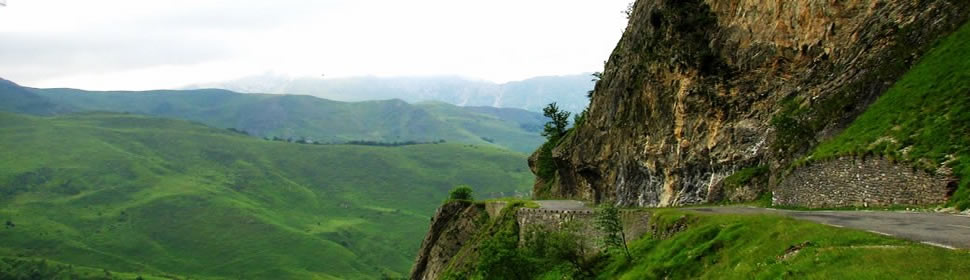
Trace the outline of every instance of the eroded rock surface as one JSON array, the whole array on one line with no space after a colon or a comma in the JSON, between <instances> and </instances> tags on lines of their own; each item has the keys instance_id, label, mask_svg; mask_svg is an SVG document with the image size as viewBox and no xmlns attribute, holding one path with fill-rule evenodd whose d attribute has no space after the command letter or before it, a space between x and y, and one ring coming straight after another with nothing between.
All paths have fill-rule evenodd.
<instances>
[{"instance_id":1,"label":"eroded rock surface","mask_svg":"<svg viewBox=\"0 0 970 280\"><path fill-rule=\"evenodd\" d=\"M605 66L602 80L598 82L586 119L551 152L557 173L551 178L539 178L534 192L541 197L576 199L643 207L693 204L706 201L712 186L741 168L766 164L776 170L824 139L840 131L907 70L936 40L967 20L969 1L951 0L900 1L870 0L800 0L641 0L636 2L627 30ZM530 158L530 164L536 172L537 154Z\"/></svg>"},{"instance_id":2,"label":"eroded rock surface","mask_svg":"<svg viewBox=\"0 0 970 280\"><path fill-rule=\"evenodd\" d=\"M439 208L432 219L429 231L420 249L414 266L411 272L410 279L438 279L445 267L466 243L471 241L482 225L481 220L488 219L485 209L469 202L455 201L446 204Z\"/></svg>"}]
</instances>

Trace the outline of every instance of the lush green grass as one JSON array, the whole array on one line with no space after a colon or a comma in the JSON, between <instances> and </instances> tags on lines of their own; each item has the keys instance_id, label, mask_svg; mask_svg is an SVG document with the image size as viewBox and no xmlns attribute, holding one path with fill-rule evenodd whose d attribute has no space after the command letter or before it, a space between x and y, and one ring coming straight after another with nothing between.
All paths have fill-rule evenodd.
<instances>
[{"instance_id":1,"label":"lush green grass","mask_svg":"<svg viewBox=\"0 0 970 280\"><path fill-rule=\"evenodd\" d=\"M541 207L538 203L533 200L518 198L509 198L505 197L507 198L502 198L488 199L482 202L484 203L495 202L502 202L509 203L506 205L520 205L519 207L531 208L535 209Z\"/></svg>"},{"instance_id":2,"label":"lush green grass","mask_svg":"<svg viewBox=\"0 0 970 280\"><path fill-rule=\"evenodd\" d=\"M823 143L816 148L810 157L797 163L843 156L853 156L862 157L876 155L884 156L891 160L904 162L925 170L934 170L944 164L963 180L958 190L951 200L951 204L961 209L970 208L970 43L970 24L967 24L950 36L942 40L911 70L862 114L843 132L832 140Z\"/></svg>"},{"instance_id":3,"label":"lush green grass","mask_svg":"<svg viewBox=\"0 0 970 280\"><path fill-rule=\"evenodd\" d=\"M724 184L725 188L732 189L742 187L749 184L753 179L766 175L769 171L768 166L758 166L743 169L738 171L724 179Z\"/></svg>"},{"instance_id":4,"label":"lush green grass","mask_svg":"<svg viewBox=\"0 0 970 280\"><path fill-rule=\"evenodd\" d=\"M153 275L142 275L129 273L115 272L106 270L60 263L42 259L36 260L4 257L0 259L0 279L11 280L35 280L39 279L52 280L108 280L123 279L127 280L138 279L152 280L169 279L178 279L183 277L172 275L161 274Z\"/></svg>"},{"instance_id":5,"label":"lush green grass","mask_svg":"<svg viewBox=\"0 0 970 280\"><path fill-rule=\"evenodd\" d=\"M648 236L633 243L631 247L634 257L630 260L623 256L613 257L599 277L601 279L883 279L889 276L895 279L959 279L970 273L970 253L921 245L855 230L836 228L779 216L761 215L701 215L672 210L655 212L654 221L660 229L679 223L688 225L686 230L663 240ZM798 253L786 254L799 247Z\"/></svg>"},{"instance_id":6,"label":"lush green grass","mask_svg":"<svg viewBox=\"0 0 970 280\"><path fill-rule=\"evenodd\" d=\"M500 109L484 107L458 107L448 104L436 102L428 102L415 105L432 113L447 123L456 125L471 134L472 137L477 137L487 142L507 147L513 150L530 153L543 143L543 139L539 134L541 127L547 120L540 114L522 110L508 109Z\"/></svg>"},{"instance_id":7,"label":"lush green grass","mask_svg":"<svg viewBox=\"0 0 970 280\"><path fill-rule=\"evenodd\" d=\"M357 102L339 102L309 96L293 95L246 94L214 89L180 91L174 90L135 92L91 92L72 89L28 89L40 98L75 111L99 111L126 112L196 121L215 127L241 129L259 137L303 138L326 143L341 143L352 141L402 142L406 141L429 142L441 139L454 142L505 147L525 153L532 152L543 141L537 129L545 122L541 114L517 109L461 107L443 103L409 104L400 100L392 100ZM17 89L0 87L0 100L9 93Z\"/></svg>"},{"instance_id":8,"label":"lush green grass","mask_svg":"<svg viewBox=\"0 0 970 280\"><path fill-rule=\"evenodd\" d=\"M520 228L509 211L492 218L476 238L466 243L455 260L468 260L468 254L476 254L472 263L452 262L443 279L588 279L590 273L599 279L884 279L889 276L894 279L961 279L970 273L970 252L963 250L950 250L883 236L858 230L837 228L775 215L708 215L673 209L654 209L650 219L653 235L649 233L630 244L632 258L620 253L607 256L582 254L579 245L567 241L585 238L568 232L547 232L545 242L540 239L523 242L519 239Z\"/></svg>"},{"instance_id":9,"label":"lush green grass","mask_svg":"<svg viewBox=\"0 0 970 280\"><path fill-rule=\"evenodd\" d=\"M304 279L354 278L373 279L384 273L400 277L409 271L421 239L426 233L429 216L455 185L466 184L474 187L478 198L488 198L491 193L528 190L532 177L527 168L524 155L502 149L453 144L382 147L335 145L302 145L260 140L192 123L132 115L97 113L46 118L0 114L0 209L0 222L10 221L16 226L0 228L0 256L43 258L71 264L141 274L170 274L209 278Z\"/></svg>"}]
</instances>

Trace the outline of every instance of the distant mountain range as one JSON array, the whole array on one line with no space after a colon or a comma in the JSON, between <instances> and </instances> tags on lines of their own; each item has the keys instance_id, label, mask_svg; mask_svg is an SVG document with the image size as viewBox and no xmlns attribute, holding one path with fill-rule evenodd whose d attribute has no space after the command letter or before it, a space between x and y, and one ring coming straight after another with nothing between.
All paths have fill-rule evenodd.
<instances>
[{"instance_id":1,"label":"distant mountain range","mask_svg":"<svg viewBox=\"0 0 970 280\"><path fill-rule=\"evenodd\" d=\"M187 89L217 88L247 93L301 94L342 101L356 101L377 100L398 98L408 102L438 101L461 106L483 106L505 108L517 108L538 112L549 103L557 102L560 107L571 112L581 112L589 102L585 94L595 86L590 73L573 75L539 77L501 84L455 77L402 77L392 78L364 77L331 79L322 77L308 78L292 78L269 74L249 77L217 83L194 85Z\"/></svg>"},{"instance_id":2,"label":"distant mountain range","mask_svg":"<svg viewBox=\"0 0 970 280\"><path fill-rule=\"evenodd\" d=\"M443 140L462 143L499 146L525 153L533 151L544 139L538 134L546 120L541 114L514 108L462 107L440 102L426 102L411 104L398 99L356 102L342 102L302 95L262 94L244 94L220 89L166 90L135 92L97 92L74 89L41 89L22 87L12 82L0 79L0 111L38 115L54 115L68 113L97 111L124 112L188 120L220 128L231 128L261 137L274 137L328 143L343 143L352 141L397 142L429 142Z\"/></svg>"}]
</instances>

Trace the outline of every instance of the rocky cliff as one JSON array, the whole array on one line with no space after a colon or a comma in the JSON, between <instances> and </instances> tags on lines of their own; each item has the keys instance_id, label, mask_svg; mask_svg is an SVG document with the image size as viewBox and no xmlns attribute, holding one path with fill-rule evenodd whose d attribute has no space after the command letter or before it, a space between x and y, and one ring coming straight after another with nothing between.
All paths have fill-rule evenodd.
<instances>
[{"instance_id":1,"label":"rocky cliff","mask_svg":"<svg viewBox=\"0 0 970 280\"><path fill-rule=\"evenodd\" d=\"M933 42L967 20L970 1L956 0L889 1L883 0L640 0L635 3L628 27L606 65L601 80L597 83L585 122L578 124L546 155L538 151L529 161L535 173L547 161L556 172L536 180L536 196L580 199L634 206L669 206L705 202L720 181L743 168L765 165L776 171L810 148L840 131L915 63Z\"/></svg>"},{"instance_id":2,"label":"rocky cliff","mask_svg":"<svg viewBox=\"0 0 970 280\"><path fill-rule=\"evenodd\" d=\"M448 202L438 209L432 219L428 234L422 244L415 264L412 268L410 279L438 279L449 263L456 256L463 245L471 241L482 225L482 219L488 220L488 215L483 207L462 201Z\"/></svg>"}]
</instances>

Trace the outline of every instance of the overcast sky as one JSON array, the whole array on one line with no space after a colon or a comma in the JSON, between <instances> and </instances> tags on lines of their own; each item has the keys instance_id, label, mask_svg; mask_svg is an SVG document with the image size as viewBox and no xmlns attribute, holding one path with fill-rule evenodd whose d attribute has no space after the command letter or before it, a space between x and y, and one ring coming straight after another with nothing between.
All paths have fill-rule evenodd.
<instances>
[{"instance_id":1,"label":"overcast sky","mask_svg":"<svg viewBox=\"0 0 970 280\"><path fill-rule=\"evenodd\" d=\"M620 37L627 20L622 12L630 0L203 0L7 0L7 7L0 7L0 77L34 87L72 87L90 89L142 89L173 88L196 83L213 82L272 72L283 75L341 77L369 75L398 76L456 75L499 82L524 79L535 76L570 74L599 71Z\"/></svg>"}]
</instances>

